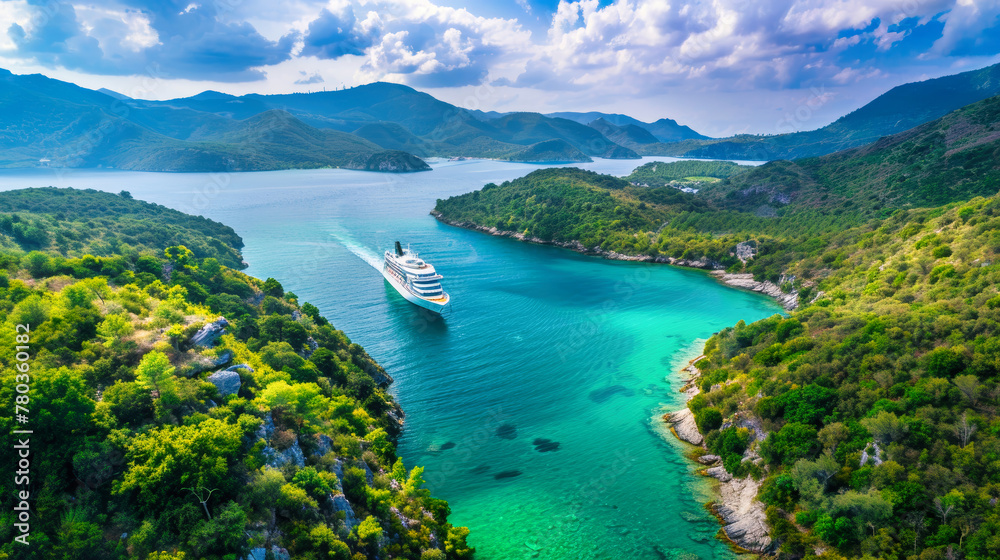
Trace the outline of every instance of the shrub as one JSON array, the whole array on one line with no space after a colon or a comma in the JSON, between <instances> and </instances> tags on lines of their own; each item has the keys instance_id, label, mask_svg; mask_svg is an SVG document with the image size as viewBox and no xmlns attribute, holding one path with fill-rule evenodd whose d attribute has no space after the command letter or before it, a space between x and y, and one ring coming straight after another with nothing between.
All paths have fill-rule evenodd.
<instances>
[{"instance_id":1,"label":"shrub","mask_svg":"<svg viewBox=\"0 0 1000 560\"><path fill-rule=\"evenodd\" d=\"M720 410L714 407L706 407L695 414L695 421L702 433L717 429L722 425L723 418Z\"/></svg>"}]
</instances>

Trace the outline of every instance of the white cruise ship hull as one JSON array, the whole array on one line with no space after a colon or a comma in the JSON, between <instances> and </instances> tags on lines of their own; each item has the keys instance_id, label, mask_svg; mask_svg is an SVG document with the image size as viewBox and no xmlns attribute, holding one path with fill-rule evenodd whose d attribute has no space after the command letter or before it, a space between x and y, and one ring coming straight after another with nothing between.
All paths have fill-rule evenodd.
<instances>
[{"instance_id":1,"label":"white cruise ship hull","mask_svg":"<svg viewBox=\"0 0 1000 560\"><path fill-rule=\"evenodd\" d=\"M423 308L439 314L446 308L450 300L450 297L440 298L436 300L431 300L420 297L409 290L391 273L385 264L383 264L382 272L383 276L397 292L410 302Z\"/></svg>"}]
</instances>

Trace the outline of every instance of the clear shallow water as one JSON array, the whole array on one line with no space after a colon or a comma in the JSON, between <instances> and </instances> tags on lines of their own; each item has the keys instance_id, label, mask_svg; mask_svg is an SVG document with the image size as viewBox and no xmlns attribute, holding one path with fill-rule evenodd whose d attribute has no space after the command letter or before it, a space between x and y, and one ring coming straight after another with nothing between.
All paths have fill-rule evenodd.
<instances>
[{"instance_id":1,"label":"clear shallow water","mask_svg":"<svg viewBox=\"0 0 1000 560\"><path fill-rule=\"evenodd\" d=\"M701 272L663 266L606 261L555 248L526 244L443 225L428 215L436 200L522 175L539 166L484 161L438 162L431 173L388 175L338 170L292 171L223 175L41 170L0 172L0 190L49 185L131 192L136 198L203 215L232 226L243 237L250 275L279 278L287 290L318 306L331 322L368 350L396 379L393 389L408 416L399 451L409 466L421 464L433 494L450 501L453 523L470 526L478 558L493 560L522 558L569 559L733 558L725 546L713 538L719 526L700 506L708 498L706 483L694 475L680 445L655 433L651 419L680 404L678 369L698 352L705 337L742 319L750 322L781 311L770 299L721 286ZM453 309L442 320L408 303L380 278L380 254L396 240L409 244L446 276L443 284L454 300ZM618 174L628 173L639 161L598 161L581 167ZM507 440L496 435L502 425L513 425L517 437Z\"/></svg>"}]
</instances>

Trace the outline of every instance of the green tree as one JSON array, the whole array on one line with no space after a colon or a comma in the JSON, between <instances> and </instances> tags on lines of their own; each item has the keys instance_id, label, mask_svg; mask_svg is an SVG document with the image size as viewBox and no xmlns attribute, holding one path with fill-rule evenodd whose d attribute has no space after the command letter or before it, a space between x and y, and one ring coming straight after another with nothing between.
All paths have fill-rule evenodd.
<instances>
[{"instance_id":1,"label":"green tree","mask_svg":"<svg viewBox=\"0 0 1000 560\"><path fill-rule=\"evenodd\" d=\"M779 431L770 433L761 445L761 455L770 462L776 464L784 464L790 466L796 461L813 453L819 446L817 439L817 430L809 425L796 422L786 423Z\"/></svg>"},{"instance_id":2,"label":"green tree","mask_svg":"<svg viewBox=\"0 0 1000 560\"><path fill-rule=\"evenodd\" d=\"M130 335L134 332L134 328L131 322L125 317L119 314L107 315L98 327L98 334L104 341L104 346L108 348L120 348L124 338Z\"/></svg>"},{"instance_id":3,"label":"green tree","mask_svg":"<svg viewBox=\"0 0 1000 560\"><path fill-rule=\"evenodd\" d=\"M376 518L372 516L367 516L357 527L358 536L361 542L366 545L371 545L377 542L382 537L382 529Z\"/></svg>"},{"instance_id":4,"label":"green tree","mask_svg":"<svg viewBox=\"0 0 1000 560\"><path fill-rule=\"evenodd\" d=\"M175 393L176 387L174 375L175 368L171 365L168 357L160 351L152 351L144 355L136 369L136 382L142 386L157 392L160 397Z\"/></svg>"},{"instance_id":5,"label":"green tree","mask_svg":"<svg viewBox=\"0 0 1000 560\"><path fill-rule=\"evenodd\" d=\"M169 247L164 250L164 255L167 260L177 266L182 267L190 263L194 256L193 252L183 245Z\"/></svg>"},{"instance_id":6,"label":"green tree","mask_svg":"<svg viewBox=\"0 0 1000 560\"><path fill-rule=\"evenodd\" d=\"M281 284L273 278L269 278L264 282L263 291L265 295L281 299L284 295L284 290Z\"/></svg>"},{"instance_id":7,"label":"green tree","mask_svg":"<svg viewBox=\"0 0 1000 560\"><path fill-rule=\"evenodd\" d=\"M893 413L884 411L880 411L876 416L869 418L864 418L860 422L872 435L879 444L887 445L893 442L898 441L904 436L907 429L907 425Z\"/></svg>"},{"instance_id":8,"label":"green tree","mask_svg":"<svg viewBox=\"0 0 1000 560\"><path fill-rule=\"evenodd\" d=\"M195 425L183 426L170 426L153 430L137 436L129 443L126 455L128 466L121 479L115 481L113 488L115 494L134 493L147 512L152 512L167 503L172 495L182 493L186 487L226 488L233 481L229 476L229 462L238 460L237 452L241 447L242 434L239 427L213 418L209 418Z\"/></svg>"},{"instance_id":9,"label":"green tree","mask_svg":"<svg viewBox=\"0 0 1000 560\"><path fill-rule=\"evenodd\" d=\"M722 425L723 419L721 411L714 407L707 407L695 413L695 420L699 429L703 433L717 429Z\"/></svg>"},{"instance_id":10,"label":"green tree","mask_svg":"<svg viewBox=\"0 0 1000 560\"><path fill-rule=\"evenodd\" d=\"M470 530L466 527L449 527L445 543L445 550L449 558L460 560L471 559L475 552L475 548L469 547L466 541Z\"/></svg>"}]
</instances>

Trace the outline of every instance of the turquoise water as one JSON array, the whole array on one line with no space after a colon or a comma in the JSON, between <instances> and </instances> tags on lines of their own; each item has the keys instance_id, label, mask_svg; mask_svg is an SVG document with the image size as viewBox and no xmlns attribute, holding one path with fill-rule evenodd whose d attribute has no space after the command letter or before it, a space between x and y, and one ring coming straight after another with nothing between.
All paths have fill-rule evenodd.
<instances>
[{"instance_id":1,"label":"turquoise water","mask_svg":"<svg viewBox=\"0 0 1000 560\"><path fill-rule=\"evenodd\" d=\"M392 389L408 415L399 451L409 465L421 464L433 494L450 501L453 523L469 526L480 559L593 559L733 558L714 536L719 526L700 506L708 497L705 481L694 475L679 443L659 435L651 419L682 405L677 370L700 350L700 341L741 319L749 322L781 311L769 299L721 286L701 272L663 266L605 261L554 248L521 243L443 225L427 215L435 200L519 176L538 166L481 161L436 163L433 173L386 175L337 170L295 171L223 175L73 171L61 176L50 171L0 172L0 189L50 185L130 191L137 198L204 215L233 226L244 239L250 275L278 278L303 301L313 302L339 328L367 349L396 379ZM381 252L398 239L437 267L454 302L447 316L441 319L408 303L383 281L378 270ZM599 161L584 167L623 175L640 163L633 161Z\"/></svg>"}]
</instances>

